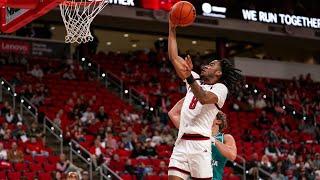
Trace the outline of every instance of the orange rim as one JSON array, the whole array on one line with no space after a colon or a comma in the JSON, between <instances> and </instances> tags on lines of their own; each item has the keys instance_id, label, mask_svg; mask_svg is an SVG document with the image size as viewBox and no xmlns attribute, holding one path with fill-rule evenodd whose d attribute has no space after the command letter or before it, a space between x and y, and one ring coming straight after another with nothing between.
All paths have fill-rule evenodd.
<instances>
[{"instance_id":1,"label":"orange rim","mask_svg":"<svg viewBox=\"0 0 320 180\"><path fill-rule=\"evenodd\" d=\"M66 2L65 0L62 4L66 6L87 6L93 3L101 3L106 1L104 0L99 0L95 2L94 1L94 0L90 2L78 2L66 0Z\"/></svg>"}]
</instances>

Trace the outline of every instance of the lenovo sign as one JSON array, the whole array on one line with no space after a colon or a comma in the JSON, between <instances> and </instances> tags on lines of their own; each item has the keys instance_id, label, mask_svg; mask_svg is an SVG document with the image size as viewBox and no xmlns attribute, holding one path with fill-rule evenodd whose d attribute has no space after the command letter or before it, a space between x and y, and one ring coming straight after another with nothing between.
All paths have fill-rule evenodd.
<instances>
[{"instance_id":1,"label":"lenovo sign","mask_svg":"<svg viewBox=\"0 0 320 180\"><path fill-rule=\"evenodd\" d=\"M4 36L0 36L0 52L7 53L12 53L28 55L39 56L44 57L63 58L68 57L70 53L70 45L64 43L53 41L37 40L13 37Z\"/></svg>"},{"instance_id":2,"label":"lenovo sign","mask_svg":"<svg viewBox=\"0 0 320 180\"><path fill-rule=\"evenodd\" d=\"M30 54L31 45L30 43L17 40L5 40L1 39L0 42L0 51L3 52L24 54Z\"/></svg>"}]
</instances>

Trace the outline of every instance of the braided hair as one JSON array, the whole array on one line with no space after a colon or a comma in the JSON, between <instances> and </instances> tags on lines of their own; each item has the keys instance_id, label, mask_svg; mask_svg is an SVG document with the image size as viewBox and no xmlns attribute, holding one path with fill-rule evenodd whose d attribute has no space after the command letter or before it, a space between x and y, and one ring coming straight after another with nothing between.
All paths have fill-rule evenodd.
<instances>
[{"instance_id":1,"label":"braided hair","mask_svg":"<svg viewBox=\"0 0 320 180\"><path fill-rule=\"evenodd\" d=\"M231 62L227 59L221 59L223 60L219 60L221 68L222 74L219 80L219 82L224 84L228 89L230 92L234 92L239 85L240 85L239 83L243 82L244 79L242 75L241 74L241 70L238 69L233 66Z\"/></svg>"}]
</instances>

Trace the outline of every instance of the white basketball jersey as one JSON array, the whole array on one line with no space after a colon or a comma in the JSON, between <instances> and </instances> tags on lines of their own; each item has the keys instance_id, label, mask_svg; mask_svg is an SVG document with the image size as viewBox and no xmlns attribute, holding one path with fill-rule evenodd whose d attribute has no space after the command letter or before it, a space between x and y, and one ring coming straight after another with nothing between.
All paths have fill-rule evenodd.
<instances>
[{"instance_id":1,"label":"white basketball jersey","mask_svg":"<svg viewBox=\"0 0 320 180\"><path fill-rule=\"evenodd\" d=\"M207 137L211 137L212 132L212 128L213 122L219 110L217 107L222 108L226 99L228 93L228 89L225 85L221 83L217 83L213 85L209 85L203 84L201 85L200 81L196 81L205 91L209 91L217 95L218 99L218 104L205 104L203 105L197 100L188 84L187 85L187 93L184 100L181 112L180 119L179 132L178 137L176 143L178 142L184 133L189 134L199 134ZM194 78L199 78L199 74L192 72Z\"/></svg>"}]
</instances>

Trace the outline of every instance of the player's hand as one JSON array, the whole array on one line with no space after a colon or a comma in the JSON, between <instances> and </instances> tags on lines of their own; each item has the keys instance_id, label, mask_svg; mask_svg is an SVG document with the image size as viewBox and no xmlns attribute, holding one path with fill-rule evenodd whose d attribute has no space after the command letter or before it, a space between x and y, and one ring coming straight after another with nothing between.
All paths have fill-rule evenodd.
<instances>
[{"instance_id":1,"label":"player's hand","mask_svg":"<svg viewBox=\"0 0 320 180\"><path fill-rule=\"evenodd\" d=\"M171 19L170 18L171 14L169 14L169 19L168 17L169 21L169 29L171 30L175 30L177 27L177 25L172 23Z\"/></svg>"},{"instance_id":2,"label":"player's hand","mask_svg":"<svg viewBox=\"0 0 320 180\"><path fill-rule=\"evenodd\" d=\"M183 61L182 57L181 60L180 60L173 62L178 76L183 80L184 80L191 75L191 72L193 68L193 63L192 65L191 57L188 55Z\"/></svg>"},{"instance_id":3,"label":"player's hand","mask_svg":"<svg viewBox=\"0 0 320 180\"><path fill-rule=\"evenodd\" d=\"M189 66L186 61L181 58L182 59L179 59L171 62L173 63L173 64L177 74L179 78L183 79L182 80L186 79L186 77L190 76L192 68L191 70L189 67Z\"/></svg>"}]
</instances>

